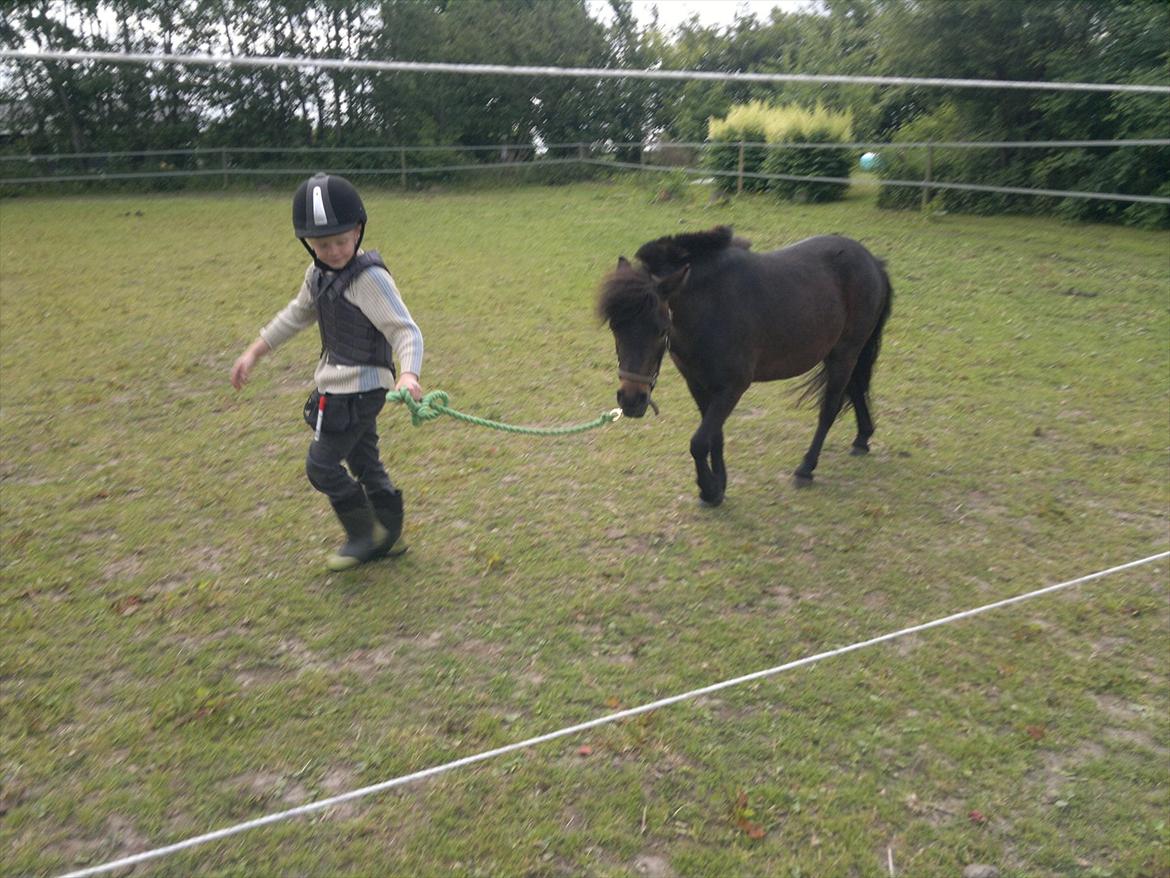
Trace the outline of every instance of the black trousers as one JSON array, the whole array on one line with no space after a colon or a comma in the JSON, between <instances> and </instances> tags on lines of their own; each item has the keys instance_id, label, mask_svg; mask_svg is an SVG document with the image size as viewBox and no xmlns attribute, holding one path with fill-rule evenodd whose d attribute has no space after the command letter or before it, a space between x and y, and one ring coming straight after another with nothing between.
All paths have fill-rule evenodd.
<instances>
[{"instance_id":1,"label":"black trousers","mask_svg":"<svg viewBox=\"0 0 1170 878\"><path fill-rule=\"evenodd\" d=\"M313 487L326 495L336 508L349 508L365 501L363 492L391 491L394 487L379 457L376 419L384 404L387 390L381 389L363 393L329 395L326 408L346 406L349 413L348 426L341 430L332 431L322 430L319 437L310 444L306 460L306 474Z\"/></svg>"}]
</instances>

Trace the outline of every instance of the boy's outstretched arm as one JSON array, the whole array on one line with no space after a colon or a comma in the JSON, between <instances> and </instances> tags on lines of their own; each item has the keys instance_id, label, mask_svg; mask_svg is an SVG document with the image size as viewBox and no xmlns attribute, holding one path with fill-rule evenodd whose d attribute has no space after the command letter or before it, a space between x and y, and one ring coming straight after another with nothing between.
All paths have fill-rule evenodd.
<instances>
[{"instance_id":1,"label":"boy's outstretched arm","mask_svg":"<svg viewBox=\"0 0 1170 878\"><path fill-rule=\"evenodd\" d=\"M230 378L232 386L238 391L248 382L252 370L262 357L271 351L271 347L262 337L256 339L235 362L232 368Z\"/></svg>"}]
</instances>

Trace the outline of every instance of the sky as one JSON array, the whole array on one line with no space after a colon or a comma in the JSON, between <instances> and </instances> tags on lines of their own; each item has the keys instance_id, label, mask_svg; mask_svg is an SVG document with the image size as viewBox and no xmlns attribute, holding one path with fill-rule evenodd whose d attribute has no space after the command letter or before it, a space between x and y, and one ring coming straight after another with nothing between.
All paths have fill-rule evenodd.
<instances>
[{"instance_id":1,"label":"sky","mask_svg":"<svg viewBox=\"0 0 1170 878\"><path fill-rule=\"evenodd\" d=\"M794 12L814 6L814 0L633 0L632 4L639 24L648 25L652 20L654 8L657 8L659 25L669 32L697 14L701 25L725 27L732 24L737 14L751 13L762 21L768 20L772 8L778 8L785 12ZM594 16L607 22L611 18L607 0L588 0Z\"/></svg>"}]
</instances>

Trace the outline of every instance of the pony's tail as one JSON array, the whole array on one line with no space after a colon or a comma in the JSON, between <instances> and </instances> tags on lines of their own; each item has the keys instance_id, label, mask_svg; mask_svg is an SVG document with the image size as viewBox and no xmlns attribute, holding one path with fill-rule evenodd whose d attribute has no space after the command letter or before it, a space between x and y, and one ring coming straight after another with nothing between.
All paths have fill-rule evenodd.
<instances>
[{"instance_id":1,"label":"pony's tail","mask_svg":"<svg viewBox=\"0 0 1170 878\"><path fill-rule=\"evenodd\" d=\"M848 386L860 390L863 396L868 397L873 370L880 350L884 327L890 315L892 307L893 289L883 262L878 259L878 266L884 288L884 301L875 327L860 353ZM797 389L799 393L797 405L801 405L811 400L822 396L828 382L828 378L822 363ZM852 405L852 398L847 393L842 400L842 410L846 409Z\"/></svg>"}]
</instances>

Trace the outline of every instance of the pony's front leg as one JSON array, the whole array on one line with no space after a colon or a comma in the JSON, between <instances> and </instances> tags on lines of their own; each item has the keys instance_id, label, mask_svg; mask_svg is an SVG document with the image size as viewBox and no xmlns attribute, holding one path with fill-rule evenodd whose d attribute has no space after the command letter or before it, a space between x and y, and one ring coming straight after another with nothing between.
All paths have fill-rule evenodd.
<instances>
[{"instance_id":1,"label":"pony's front leg","mask_svg":"<svg viewBox=\"0 0 1170 878\"><path fill-rule=\"evenodd\" d=\"M701 502L717 507L723 500L726 488L726 470L723 458L723 426L742 394L745 388L720 390L712 395L705 405L699 404L703 415L699 427L691 439L690 450L694 460Z\"/></svg>"}]
</instances>

